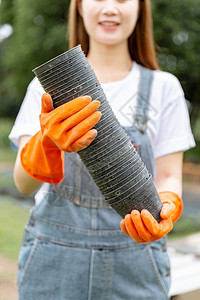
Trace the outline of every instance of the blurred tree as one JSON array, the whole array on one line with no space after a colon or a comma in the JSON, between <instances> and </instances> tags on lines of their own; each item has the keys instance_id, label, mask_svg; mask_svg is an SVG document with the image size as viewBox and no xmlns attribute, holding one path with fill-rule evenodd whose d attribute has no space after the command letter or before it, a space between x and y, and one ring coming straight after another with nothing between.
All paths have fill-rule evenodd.
<instances>
[{"instance_id":1,"label":"blurred tree","mask_svg":"<svg viewBox=\"0 0 200 300\"><path fill-rule=\"evenodd\" d=\"M25 93L27 85L34 76L31 70L35 67L53 57L61 53L67 49L66 35L67 29L66 25L67 13L70 0L2 0L0 5L1 17L1 23L10 23L13 27L13 35L1 43L0 56L1 63L0 78L0 98L5 104L1 106L0 115L15 117ZM199 35L200 31L199 21L200 17L200 9L199 0L178 0L174 1L162 0L152 0L153 17L154 21L155 39L158 46L158 57L161 68L174 74L178 77L181 82L185 92L186 98L193 103L192 118L193 123L200 114L200 106L199 102L200 92L200 87L199 83L200 79Z\"/></svg>"},{"instance_id":2,"label":"blurred tree","mask_svg":"<svg viewBox=\"0 0 200 300\"><path fill-rule=\"evenodd\" d=\"M5 24L7 23L13 25L14 15L14 1L16 0L1 0L0 13L1 11L1 21L0 19L1 24Z\"/></svg>"},{"instance_id":3,"label":"blurred tree","mask_svg":"<svg viewBox=\"0 0 200 300\"><path fill-rule=\"evenodd\" d=\"M158 58L161 69L168 71L177 76L181 83L185 92L186 99L188 99L192 104L191 118L193 127L200 114L200 104L199 100L200 96L200 44L199 40L200 32L200 6L199 0L178 0L174 1L162 0L153 0L152 5L154 25L155 39L158 46Z\"/></svg>"},{"instance_id":4,"label":"blurred tree","mask_svg":"<svg viewBox=\"0 0 200 300\"><path fill-rule=\"evenodd\" d=\"M1 9L2 21L12 24L13 28L13 34L1 43L1 50L0 54L1 60L1 67L3 71L3 76L0 85L0 93L1 101L5 102L1 107L0 116L6 116L15 117L26 90L28 84L34 76L31 70L35 67L49 59L61 53L67 49L67 24L67 14L69 3L69 1L63 0L54 1L54 0L43 1L39 0L2 0L0 8Z\"/></svg>"}]
</instances>

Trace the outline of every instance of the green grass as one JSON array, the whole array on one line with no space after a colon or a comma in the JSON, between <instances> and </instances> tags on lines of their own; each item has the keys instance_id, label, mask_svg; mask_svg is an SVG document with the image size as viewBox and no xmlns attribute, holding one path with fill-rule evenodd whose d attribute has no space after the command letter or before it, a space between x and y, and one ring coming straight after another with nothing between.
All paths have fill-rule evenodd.
<instances>
[{"instance_id":1,"label":"green grass","mask_svg":"<svg viewBox=\"0 0 200 300\"><path fill-rule=\"evenodd\" d=\"M1 196L0 199L0 253L11 259L15 260L17 259L21 243L23 236L23 230L26 222L28 218L29 210L20 205L12 198L8 196Z\"/></svg>"},{"instance_id":2,"label":"green grass","mask_svg":"<svg viewBox=\"0 0 200 300\"><path fill-rule=\"evenodd\" d=\"M4 152L1 148L0 153L0 194L7 194L18 197L20 194L17 189L14 182L13 173L14 157L12 152L7 151L7 156L5 150ZM5 157L9 157L9 160L6 160ZM5 155L1 156L1 153L5 154Z\"/></svg>"},{"instance_id":3,"label":"green grass","mask_svg":"<svg viewBox=\"0 0 200 300\"><path fill-rule=\"evenodd\" d=\"M7 147L10 145L10 142L8 137L13 126L14 122L14 120L7 118L1 118L0 121L0 148Z\"/></svg>"},{"instance_id":4,"label":"green grass","mask_svg":"<svg viewBox=\"0 0 200 300\"><path fill-rule=\"evenodd\" d=\"M0 163L3 164L8 164L9 166L14 165L14 164L16 157L17 152L13 150L9 147L2 147L4 148L0 148Z\"/></svg>"},{"instance_id":5,"label":"green grass","mask_svg":"<svg viewBox=\"0 0 200 300\"><path fill-rule=\"evenodd\" d=\"M200 232L200 216L196 217L197 216L183 215L182 215L180 219L175 223L173 228L171 232L168 235L169 239L175 239L188 236L188 235Z\"/></svg>"},{"instance_id":6,"label":"green grass","mask_svg":"<svg viewBox=\"0 0 200 300\"><path fill-rule=\"evenodd\" d=\"M2 164L6 163L10 165L15 163L14 162L16 157L16 154L17 152L11 148L11 146L10 141L8 137L12 128L14 121L11 119L5 118L1 118L0 121L0 163Z\"/></svg>"},{"instance_id":7,"label":"green grass","mask_svg":"<svg viewBox=\"0 0 200 300\"><path fill-rule=\"evenodd\" d=\"M5 173L4 175L3 171L1 174L0 172L0 189L2 188L11 189L15 187L14 180L12 175L8 175Z\"/></svg>"}]
</instances>

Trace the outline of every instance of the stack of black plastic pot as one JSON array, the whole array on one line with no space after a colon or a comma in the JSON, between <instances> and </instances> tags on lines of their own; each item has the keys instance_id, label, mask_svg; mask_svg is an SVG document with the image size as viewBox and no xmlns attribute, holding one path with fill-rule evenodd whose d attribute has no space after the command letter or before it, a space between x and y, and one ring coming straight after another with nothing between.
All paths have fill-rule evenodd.
<instances>
[{"instance_id":1,"label":"stack of black plastic pot","mask_svg":"<svg viewBox=\"0 0 200 300\"><path fill-rule=\"evenodd\" d=\"M53 102L55 108L78 97L85 95L91 96L93 100L98 100L101 104L99 109L102 113L102 117L95 127L99 133L94 141L85 149L79 152L80 157L90 173L105 199L110 205L114 209L123 217L134 209L141 211L144 208L149 210L156 220L160 221L160 212L162 205L154 185L152 178L126 133L117 120L109 104L98 80L94 72L91 68L80 46L77 46L54 58L38 67L33 70L45 91L51 95Z\"/></svg>"}]
</instances>

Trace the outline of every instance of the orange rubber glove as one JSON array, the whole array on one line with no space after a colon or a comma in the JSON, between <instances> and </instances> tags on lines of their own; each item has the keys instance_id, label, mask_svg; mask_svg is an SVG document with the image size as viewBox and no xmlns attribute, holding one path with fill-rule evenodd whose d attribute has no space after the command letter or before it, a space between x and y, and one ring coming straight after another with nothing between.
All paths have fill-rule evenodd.
<instances>
[{"instance_id":1,"label":"orange rubber glove","mask_svg":"<svg viewBox=\"0 0 200 300\"><path fill-rule=\"evenodd\" d=\"M21 163L26 172L32 177L40 181L55 184L62 181L64 174L64 152L77 152L85 148L93 141L97 134L96 129L91 129L99 120L101 117L101 112L96 111L100 105L99 101L91 101L91 97L85 96L77 98L54 109L51 97L49 94L45 93L42 97L42 107L40 117L40 123L41 129L30 139L21 152Z\"/></svg>"},{"instance_id":2,"label":"orange rubber glove","mask_svg":"<svg viewBox=\"0 0 200 300\"><path fill-rule=\"evenodd\" d=\"M172 230L173 224L180 216L182 212L183 208L183 203L180 197L176 194L172 192L160 192L159 196L163 204L160 215L162 219L159 223L157 222L148 210L142 210L141 213L139 211L135 210L132 211L131 214L127 214L123 220L121 220L120 225L122 231L127 235L133 239L138 243L151 242L161 238L165 236L168 232Z\"/></svg>"}]
</instances>

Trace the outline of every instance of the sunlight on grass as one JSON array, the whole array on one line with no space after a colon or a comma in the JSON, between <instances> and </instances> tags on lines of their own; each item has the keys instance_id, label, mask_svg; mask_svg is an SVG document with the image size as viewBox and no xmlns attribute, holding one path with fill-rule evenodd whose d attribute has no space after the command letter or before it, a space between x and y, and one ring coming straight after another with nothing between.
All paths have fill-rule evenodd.
<instances>
[{"instance_id":1,"label":"sunlight on grass","mask_svg":"<svg viewBox=\"0 0 200 300\"><path fill-rule=\"evenodd\" d=\"M19 251L23 236L23 232L24 226L28 218L29 210L19 205L15 200L8 196L1 196L0 201L0 253L14 260L16 260L18 256Z\"/></svg>"}]
</instances>

